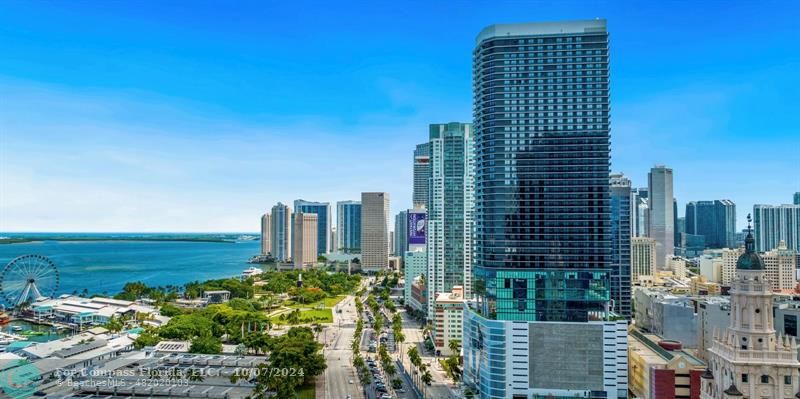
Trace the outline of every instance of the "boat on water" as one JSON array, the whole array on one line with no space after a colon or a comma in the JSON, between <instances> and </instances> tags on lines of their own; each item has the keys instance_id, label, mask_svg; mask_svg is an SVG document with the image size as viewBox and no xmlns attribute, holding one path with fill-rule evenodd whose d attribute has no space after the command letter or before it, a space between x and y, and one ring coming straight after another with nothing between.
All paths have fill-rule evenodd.
<instances>
[{"instance_id":1,"label":"boat on water","mask_svg":"<svg viewBox=\"0 0 800 399\"><path fill-rule=\"evenodd\" d=\"M242 278L245 279L261 274L264 272L262 269L254 267L249 267L251 268L245 269L242 273Z\"/></svg>"},{"instance_id":2,"label":"boat on water","mask_svg":"<svg viewBox=\"0 0 800 399\"><path fill-rule=\"evenodd\" d=\"M23 331L23 327L19 326L13 326L11 329L12 331L17 332Z\"/></svg>"}]
</instances>

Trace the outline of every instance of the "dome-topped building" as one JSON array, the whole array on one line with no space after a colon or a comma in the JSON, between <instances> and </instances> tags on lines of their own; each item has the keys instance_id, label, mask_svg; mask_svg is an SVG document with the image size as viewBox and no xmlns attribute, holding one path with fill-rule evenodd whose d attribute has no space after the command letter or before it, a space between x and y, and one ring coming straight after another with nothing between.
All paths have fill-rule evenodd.
<instances>
[{"instance_id":1,"label":"dome-topped building","mask_svg":"<svg viewBox=\"0 0 800 399\"><path fill-rule=\"evenodd\" d=\"M755 241L752 233L750 224L752 216L748 215L748 233L745 242L745 252L738 259L736 265L736 269L741 270L765 270L765 266L763 261L759 255L755 252Z\"/></svg>"},{"instance_id":2,"label":"dome-topped building","mask_svg":"<svg viewBox=\"0 0 800 399\"><path fill-rule=\"evenodd\" d=\"M796 342L795 338L776 334L772 311L772 293L764 262L755 251L754 241L749 224L745 251L737 260L735 277L730 289L730 325L725 331L715 331L713 344L708 351L708 369L703 378L701 399L739 399L743 398L777 399L793 398L800 389L800 376Z\"/></svg>"}]
</instances>

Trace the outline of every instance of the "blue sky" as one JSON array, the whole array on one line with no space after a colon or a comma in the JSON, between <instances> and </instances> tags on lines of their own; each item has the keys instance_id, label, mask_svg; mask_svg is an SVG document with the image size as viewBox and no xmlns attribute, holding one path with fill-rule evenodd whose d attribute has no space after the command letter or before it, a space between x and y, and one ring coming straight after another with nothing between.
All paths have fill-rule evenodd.
<instances>
[{"instance_id":1,"label":"blue sky","mask_svg":"<svg viewBox=\"0 0 800 399\"><path fill-rule=\"evenodd\" d=\"M800 74L800 31L796 19L800 9L796 2L580 2L573 1L399 2L220 2L216 1L46 2L0 1L0 190L0 231L257 231L260 215L277 201L358 199L360 191L389 191L394 213L410 205L413 145L425 141L428 123L471 120L471 52L476 34L491 23L608 18L612 52L612 168L631 177L637 186L645 186L648 169L658 163L674 168L676 196L682 210L685 201L726 198L736 201L740 226L754 203L789 203L793 192L800 191Z\"/></svg>"}]
</instances>

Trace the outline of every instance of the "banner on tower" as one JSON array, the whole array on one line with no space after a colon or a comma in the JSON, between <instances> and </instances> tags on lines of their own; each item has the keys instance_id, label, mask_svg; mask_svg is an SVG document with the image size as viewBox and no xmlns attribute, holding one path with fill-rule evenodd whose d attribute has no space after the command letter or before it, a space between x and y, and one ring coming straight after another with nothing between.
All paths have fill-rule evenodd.
<instances>
[{"instance_id":1,"label":"banner on tower","mask_svg":"<svg viewBox=\"0 0 800 399\"><path fill-rule=\"evenodd\" d=\"M422 212L408 212L408 241L409 245L424 245L426 242L426 213Z\"/></svg>"}]
</instances>

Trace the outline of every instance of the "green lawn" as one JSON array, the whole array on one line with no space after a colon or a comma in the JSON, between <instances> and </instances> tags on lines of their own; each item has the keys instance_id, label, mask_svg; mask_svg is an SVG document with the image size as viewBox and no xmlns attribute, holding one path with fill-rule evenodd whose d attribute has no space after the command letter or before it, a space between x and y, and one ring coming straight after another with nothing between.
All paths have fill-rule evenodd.
<instances>
[{"instance_id":1,"label":"green lawn","mask_svg":"<svg viewBox=\"0 0 800 399\"><path fill-rule=\"evenodd\" d=\"M324 323L333 323L333 315L331 309L314 309L312 310L307 310L301 311L300 316L301 320L304 319L321 319L313 322Z\"/></svg>"},{"instance_id":2,"label":"green lawn","mask_svg":"<svg viewBox=\"0 0 800 399\"><path fill-rule=\"evenodd\" d=\"M321 324L333 322L333 314L331 309L311 309L309 310L301 310L299 316L300 324L320 323ZM289 325L286 319L281 320L279 315L271 318L274 325Z\"/></svg>"},{"instance_id":3,"label":"green lawn","mask_svg":"<svg viewBox=\"0 0 800 399\"><path fill-rule=\"evenodd\" d=\"M298 386L296 393L296 399L315 399L315 384L312 382L299 387Z\"/></svg>"}]
</instances>

